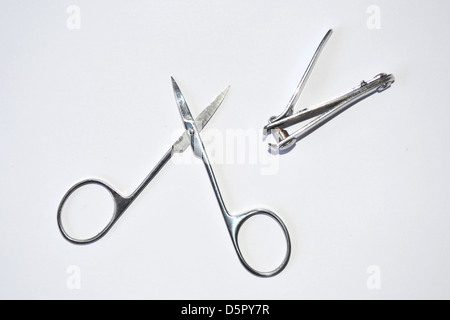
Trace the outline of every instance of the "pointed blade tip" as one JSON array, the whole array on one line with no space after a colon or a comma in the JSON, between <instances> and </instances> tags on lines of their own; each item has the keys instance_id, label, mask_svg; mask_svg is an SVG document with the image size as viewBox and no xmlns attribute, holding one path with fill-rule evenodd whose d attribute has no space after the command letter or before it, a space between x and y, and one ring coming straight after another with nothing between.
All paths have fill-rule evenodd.
<instances>
[{"instance_id":1,"label":"pointed blade tip","mask_svg":"<svg viewBox=\"0 0 450 320\"><path fill-rule=\"evenodd\" d=\"M230 85L229 85L221 92L220 96L221 96L225 97L227 94L230 88Z\"/></svg>"},{"instance_id":2,"label":"pointed blade tip","mask_svg":"<svg viewBox=\"0 0 450 320\"><path fill-rule=\"evenodd\" d=\"M174 78L171 76L171 81L172 85L175 89L176 86L177 88L178 86Z\"/></svg>"},{"instance_id":3,"label":"pointed blade tip","mask_svg":"<svg viewBox=\"0 0 450 320\"><path fill-rule=\"evenodd\" d=\"M171 80L173 89L175 92L176 93L180 93L181 95L181 91L177 83L173 77L171 75Z\"/></svg>"}]
</instances>

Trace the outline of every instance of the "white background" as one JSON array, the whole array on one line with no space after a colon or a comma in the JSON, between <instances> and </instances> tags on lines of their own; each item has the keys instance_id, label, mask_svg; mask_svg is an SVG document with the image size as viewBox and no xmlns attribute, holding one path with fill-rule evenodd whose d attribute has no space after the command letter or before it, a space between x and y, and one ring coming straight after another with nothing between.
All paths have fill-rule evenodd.
<instances>
[{"instance_id":1,"label":"white background","mask_svg":"<svg viewBox=\"0 0 450 320\"><path fill-rule=\"evenodd\" d=\"M1 1L0 13L0 298L65 299L394 299L450 298L449 135L449 1L443 1L100 1L29 1ZM62 239L56 224L56 212L62 196L74 183L89 177L102 178L125 194L131 193L162 156L182 128L169 78L176 78L194 114L198 114L227 84L231 91L207 127L222 135L228 149L227 133L242 130L259 132L271 115L279 114L287 103L320 40L329 28L335 30L316 66L296 109L316 104L341 93L382 72L393 73L397 80L389 90L364 100L300 142L291 152L276 159L276 171L269 175L260 172L268 162L230 161L213 165L227 205L234 212L259 206L272 209L284 219L292 238L292 258L286 269L275 278L263 279L251 275L238 262L202 163L171 161L130 208L104 239L90 246L75 246ZM71 29L71 14L66 11L71 4L81 8L80 29ZM371 28L373 4L380 9L380 29ZM261 238L269 254L282 245L276 237L273 242ZM252 233L273 235L268 224L260 223ZM261 150L267 146L261 139L251 141ZM382 287L370 290L374 275ZM207 149L214 148L214 139L210 139ZM183 157L193 158L190 148ZM371 266L381 273L370 274ZM93 217L92 225L102 219Z\"/></svg>"}]
</instances>

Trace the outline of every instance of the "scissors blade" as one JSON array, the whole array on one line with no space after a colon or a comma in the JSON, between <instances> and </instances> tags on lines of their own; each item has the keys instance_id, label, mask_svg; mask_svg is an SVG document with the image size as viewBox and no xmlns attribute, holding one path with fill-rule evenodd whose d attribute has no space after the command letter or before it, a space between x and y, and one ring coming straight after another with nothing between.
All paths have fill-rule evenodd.
<instances>
[{"instance_id":1,"label":"scissors blade","mask_svg":"<svg viewBox=\"0 0 450 320\"><path fill-rule=\"evenodd\" d=\"M229 89L229 86L219 94L212 103L205 108L197 117L195 120L195 124L199 133L203 129L215 113L223 101ZM183 153L191 144L189 134L185 131L172 146L172 152ZM178 86L172 77L172 83L175 82L174 87L174 92L176 86L180 95L181 93L180 97L183 101L184 99ZM176 96L177 100L178 103L178 96Z\"/></svg>"},{"instance_id":2,"label":"scissors blade","mask_svg":"<svg viewBox=\"0 0 450 320\"><path fill-rule=\"evenodd\" d=\"M223 101L228 92L229 88L229 86L219 94L211 104L207 107L199 114L195 120L196 125L198 130L200 131L204 128L216 111Z\"/></svg>"},{"instance_id":3,"label":"scissors blade","mask_svg":"<svg viewBox=\"0 0 450 320\"><path fill-rule=\"evenodd\" d=\"M178 108L183 121L187 130L191 127L190 126L189 124L193 124L194 122L194 118L193 118L188 106L182 93L178 85L174 79L172 76L171 78L173 89L177 103Z\"/></svg>"}]
</instances>

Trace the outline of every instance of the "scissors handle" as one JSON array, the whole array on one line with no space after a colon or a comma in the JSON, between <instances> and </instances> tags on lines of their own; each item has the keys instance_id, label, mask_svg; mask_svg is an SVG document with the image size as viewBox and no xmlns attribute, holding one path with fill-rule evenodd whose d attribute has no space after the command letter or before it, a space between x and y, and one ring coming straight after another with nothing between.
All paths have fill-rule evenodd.
<instances>
[{"instance_id":1,"label":"scissors handle","mask_svg":"<svg viewBox=\"0 0 450 320\"><path fill-rule=\"evenodd\" d=\"M59 228L64 238L75 244L89 244L98 240L104 236L118 220L131 204L146 187L172 157L172 147L171 147L138 187L130 196L125 197L101 180L95 179L89 179L79 182L69 189L62 199L57 212L57 220ZM100 231L97 235L87 239L77 239L69 235L69 234L65 229L62 222L62 212L65 204L72 194L78 189L84 186L94 184L104 187L109 192L113 199L114 205L114 211L111 219L104 229Z\"/></svg>"},{"instance_id":2,"label":"scissors handle","mask_svg":"<svg viewBox=\"0 0 450 320\"><path fill-rule=\"evenodd\" d=\"M183 122L190 138L191 146L196 157L201 158L204 164L217 200L231 237L234 246L240 260L243 265L248 271L257 276L264 277L271 277L281 272L286 266L290 258L291 246L288 230L283 222L277 215L270 211L263 209L258 209L234 216L230 215L227 209L222 196L212 167L197 127L184 97L178 85L172 77L172 84L179 111ZM285 257L279 266L273 270L267 272L257 270L251 266L245 259L240 248L238 241L239 230L247 220L256 215L265 215L274 219L281 227L284 233L287 245Z\"/></svg>"},{"instance_id":3,"label":"scissors handle","mask_svg":"<svg viewBox=\"0 0 450 320\"><path fill-rule=\"evenodd\" d=\"M62 199L59 206L57 213L57 218L58 226L64 238L70 242L76 244L89 244L94 242L98 240L104 236L118 220L131 203L133 199L124 197L103 181L95 179L87 179L76 184L71 188L67 192ZM112 197L114 204L114 210L111 219L106 226L106 227L93 237L86 239L78 239L71 236L64 227L62 220L62 213L64 206L69 198L75 191L84 186L93 185L93 184L98 185L102 187L107 190Z\"/></svg>"},{"instance_id":4,"label":"scissors handle","mask_svg":"<svg viewBox=\"0 0 450 320\"><path fill-rule=\"evenodd\" d=\"M274 213L268 210L264 209L256 209L236 216L232 216L227 213L224 216L231 238L239 259L243 265L248 271L257 276L264 277L271 277L276 275L282 271L285 268L289 261L291 252L291 243L288 230L281 218ZM241 251L238 240L239 232L244 223L253 217L258 215L264 215L269 217L276 221L283 231L286 243L286 252L284 257L280 265L271 271L261 271L257 270L251 266L247 262L244 257Z\"/></svg>"},{"instance_id":5,"label":"scissors handle","mask_svg":"<svg viewBox=\"0 0 450 320\"><path fill-rule=\"evenodd\" d=\"M289 261L291 252L291 243L288 230L281 218L271 211L264 209L255 209L248 212L237 215L230 215L222 197L219 186L207 154L198 132L195 129L194 131L188 131L196 142L193 146L195 154L196 150L200 155L203 161L221 211L228 229L235 249L239 259L245 268L254 275L262 277L271 277L276 275L281 272L285 268ZM269 217L276 221L283 231L286 242L286 252L283 260L279 266L271 271L259 271L252 267L245 259L241 251L238 240L239 231L244 223L250 218L257 215L264 215Z\"/></svg>"}]
</instances>

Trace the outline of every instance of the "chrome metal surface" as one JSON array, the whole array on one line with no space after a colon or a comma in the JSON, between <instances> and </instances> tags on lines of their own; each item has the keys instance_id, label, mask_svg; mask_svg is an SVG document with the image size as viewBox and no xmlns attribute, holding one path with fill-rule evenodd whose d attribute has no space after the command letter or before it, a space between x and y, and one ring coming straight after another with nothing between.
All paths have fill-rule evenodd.
<instances>
[{"instance_id":1,"label":"chrome metal surface","mask_svg":"<svg viewBox=\"0 0 450 320\"><path fill-rule=\"evenodd\" d=\"M274 213L265 209L256 209L236 215L231 215L227 209L220 191L219 186L214 173L206 151L202 141L196 124L193 119L185 99L179 87L172 77L172 83L175 96L182 120L187 131L190 136L191 146L196 156L202 159L209 177L213 189L228 230L234 247L241 262L246 269L253 274L262 277L271 277L281 272L286 266L289 260L291 251L291 244L288 231L283 221ZM242 226L247 220L256 215L265 215L270 217L276 221L284 232L286 243L286 252L283 260L279 266L273 270L269 271L261 271L257 270L248 264L243 255L239 246L238 237L239 231Z\"/></svg>"},{"instance_id":2,"label":"chrome metal surface","mask_svg":"<svg viewBox=\"0 0 450 320\"><path fill-rule=\"evenodd\" d=\"M317 60L329 38L330 38L333 32L331 28L326 34L319 45L314 54L311 60L296 89L295 90L293 95L289 101L284 111L278 116L272 116L269 121L274 122L292 114L293 113L293 109L297 103L299 98L314 67Z\"/></svg>"},{"instance_id":3,"label":"chrome metal surface","mask_svg":"<svg viewBox=\"0 0 450 320\"><path fill-rule=\"evenodd\" d=\"M390 87L395 80L394 75L381 73L369 81L362 81L359 86L331 100L309 108L305 108L294 114L293 109L298 100L308 78L322 50L332 33L330 29L321 41L301 80L283 113L276 117L271 117L268 124L264 128L265 133L272 133L278 143L269 143L269 150L272 154L281 151L288 151L294 146L296 142L302 139L353 105L376 92L381 92ZM290 135L286 130L287 127L312 118L316 118Z\"/></svg>"},{"instance_id":4,"label":"chrome metal surface","mask_svg":"<svg viewBox=\"0 0 450 320\"><path fill-rule=\"evenodd\" d=\"M268 143L272 151L283 150L289 149L295 142L300 140L308 135L353 105L375 93L383 91L390 87L395 80L393 75L381 74L371 80L361 82L361 85L338 97L308 109L304 109L292 115L269 124L265 126L266 130L280 129L316 117L316 118L303 127L297 130L293 133L287 136L278 134L282 139L276 144Z\"/></svg>"},{"instance_id":5,"label":"chrome metal surface","mask_svg":"<svg viewBox=\"0 0 450 320\"><path fill-rule=\"evenodd\" d=\"M162 157L162 158L132 194L128 196L124 196L106 183L97 179L87 179L76 184L69 189L63 197L59 205L57 213L57 220L58 226L64 238L74 244L89 244L98 240L108 233L109 231L131 204L147 186L171 158L175 152L183 152L191 144L189 136L185 131ZM67 201L75 191L82 187L91 184L95 184L105 188L109 192L113 199L114 203L114 211L111 219L104 229L94 236L87 239L79 239L72 237L64 227L62 220L62 212ZM214 101L200 113L195 122L199 131L203 129L221 104L227 94L229 87L220 93Z\"/></svg>"}]
</instances>

